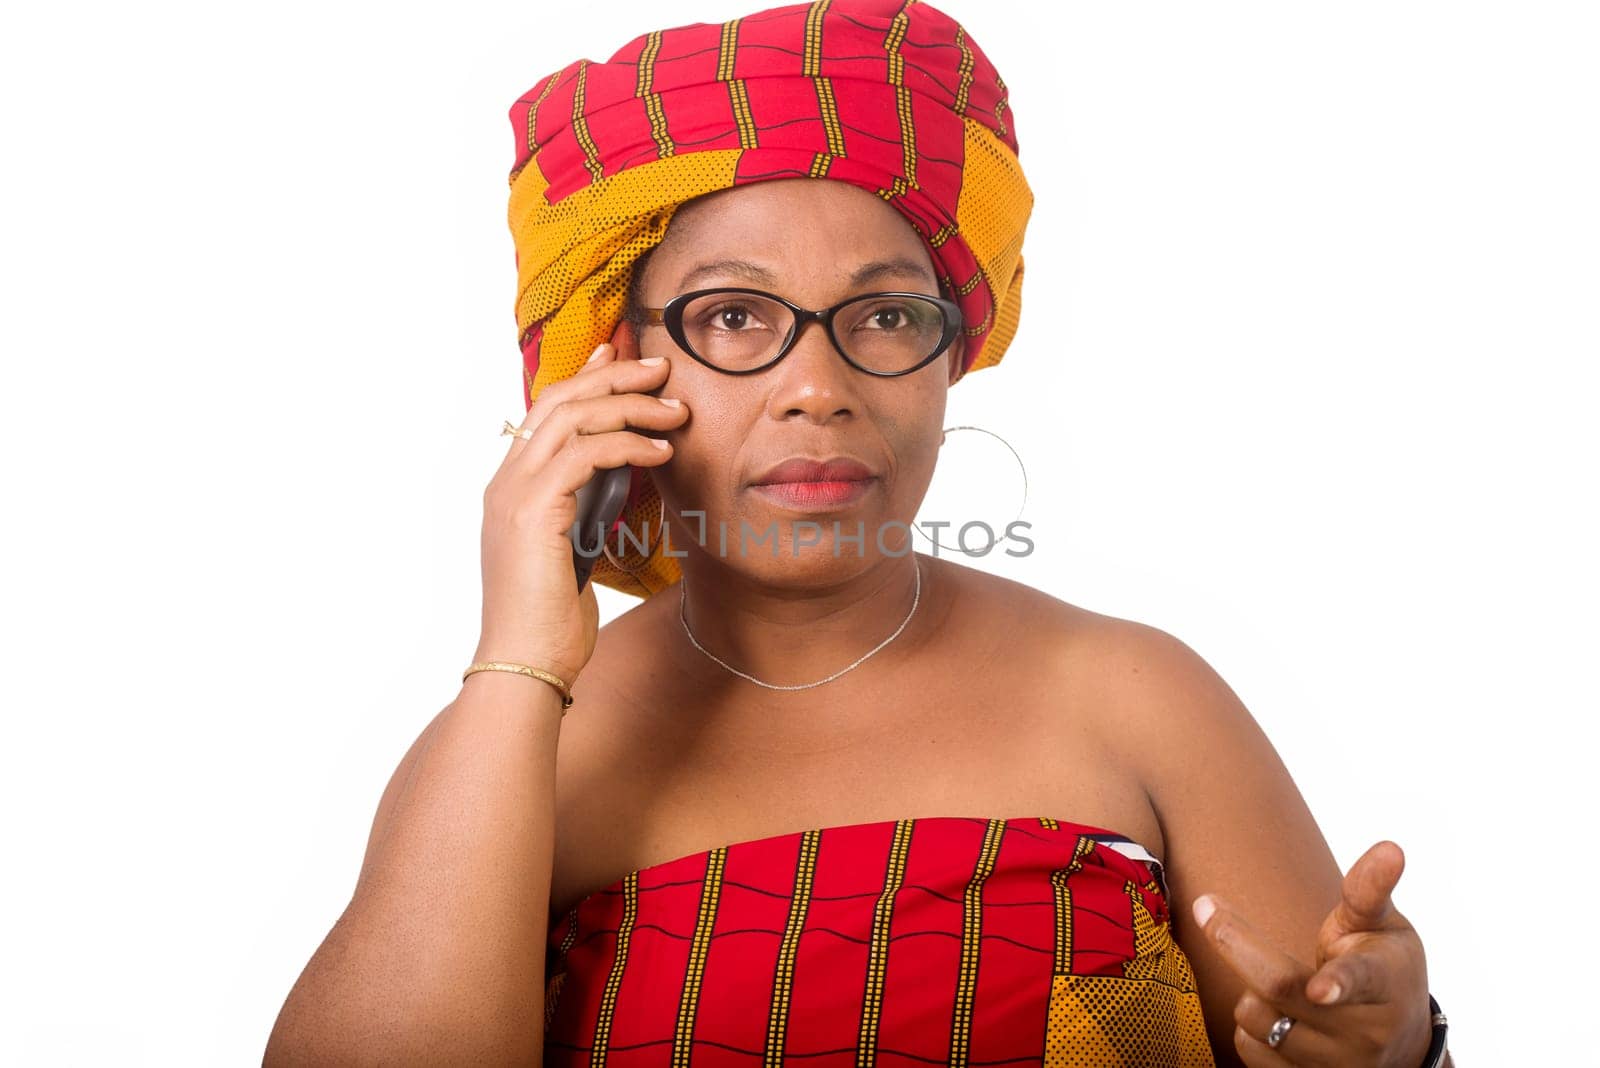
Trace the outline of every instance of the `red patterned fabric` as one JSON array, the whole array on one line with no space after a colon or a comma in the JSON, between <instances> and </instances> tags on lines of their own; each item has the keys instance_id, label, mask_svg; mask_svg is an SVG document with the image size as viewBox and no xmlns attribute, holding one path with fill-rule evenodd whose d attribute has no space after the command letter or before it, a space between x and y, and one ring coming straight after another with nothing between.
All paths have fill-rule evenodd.
<instances>
[{"instance_id":1,"label":"red patterned fabric","mask_svg":"<svg viewBox=\"0 0 1600 1068\"><path fill-rule=\"evenodd\" d=\"M530 213L546 215L563 202L618 240L604 259L625 267L663 233L669 212L638 218L705 192L778 177L845 180L879 195L902 213L922 237L968 326L967 369L977 363L1001 312L1005 313L993 350L1003 349L1014 331L1020 287L1020 247L1033 200L1018 164L1018 143L1004 82L983 52L954 18L918 0L822 0L778 7L720 23L696 23L639 35L603 63L577 59L516 100L509 115L519 141L510 181L514 190L530 163L537 169L537 200L513 198L509 219L517 244L519 279L517 310L530 386L537 380L544 321L581 280L580 272L561 271L547 294L537 293L539 277L565 249L528 231ZM612 198L601 213L570 197L594 192L621 174L646 166L655 169L632 177L656 193ZM598 267L585 249L584 267Z\"/></svg>"},{"instance_id":2,"label":"red patterned fabric","mask_svg":"<svg viewBox=\"0 0 1600 1068\"><path fill-rule=\"evenodd\" d=\"M792 1063L808 1065L917 1064L1212 1065L1191 971L1171 933L1160 864L1140 846L1111 831L1057 820L940 817L840 826L733 844L638 870L582 899L548 934L546 1065L748 1065Z\"/></svg>"}]
</instances>

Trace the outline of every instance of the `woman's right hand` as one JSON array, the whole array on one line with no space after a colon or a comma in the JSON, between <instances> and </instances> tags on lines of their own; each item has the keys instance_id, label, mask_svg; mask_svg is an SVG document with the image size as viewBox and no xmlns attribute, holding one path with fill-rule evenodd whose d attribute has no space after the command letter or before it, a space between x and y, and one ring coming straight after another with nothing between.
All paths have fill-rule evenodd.
<instances>
[{"instance_id":1,"label":"woman's right hand","mask_svg":"<svg viewBox=\"0 0 1600 1068\"><path fill-rule=\"evenodd\" d=\"M503 660L544 668L571 685L594 651L598 628L598 609L591 581L578 595L570 530L577 519L577 491L603 470L628 464L645 468L666 463L674 453L668 441L625 428L636 427L663 432L679 427L688 413L684 405L673 406L646 392L663 386L672 366L665 357L653 365L636 359L617 359L615 345L606 342L576 375L543 388L520 427L534 432L530 438L514 437L507 455L485 490L482 541L483 614L481 639L473 660Z\"/></svg>"}]
</instances>

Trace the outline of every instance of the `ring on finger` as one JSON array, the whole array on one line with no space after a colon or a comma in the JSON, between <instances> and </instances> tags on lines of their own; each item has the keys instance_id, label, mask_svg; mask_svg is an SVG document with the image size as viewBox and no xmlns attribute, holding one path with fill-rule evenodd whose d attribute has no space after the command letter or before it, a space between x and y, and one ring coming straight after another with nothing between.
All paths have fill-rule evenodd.
<instances>
[{"instance_id":1,"label":"ring on finger","mask_svg":"<svg viewBox=\"0 0 1600 1068\"><path fill-rule=\"evenodd\" d=\"M531 428L527 428L519 429L511 424L508 419L504 423L501 435L513 435L525 440L531 439L534 433Z\"/></svg>"},{"instance_id":2,"label":"ring on finger","mask_svg":"<svg viewBox=\"0 0 1600 1068\"><path fill-rule=\"evenodd\" d=\"M1266 1042L1269 1047L1276 1049L1283 1040L1295 1023L1294 1019L1288 1016L1280 1016L1273 1024L1266 1038Z\"/></svg>"}]
</instances>

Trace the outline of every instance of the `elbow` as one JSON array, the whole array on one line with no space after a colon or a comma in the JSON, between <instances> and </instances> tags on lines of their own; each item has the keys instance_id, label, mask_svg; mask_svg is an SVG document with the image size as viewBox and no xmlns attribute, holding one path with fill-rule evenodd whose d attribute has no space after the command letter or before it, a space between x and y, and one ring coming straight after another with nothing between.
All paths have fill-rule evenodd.
<instances>
[{"instance_id":1,"label":"elbow","mask_svg":"<svg viewBox=\"0 0 1600 1068\"><path fill-rule=\"evenodd\" d=\"M309 1065L427 1065L453 1063L541 1065L543 1033L525 1023L542 1015L542 1005L512 1018L486 1018L444 995L402 1011L393 998L356 1004L347 999L316 997L297 986L283 1007L269 1037L263 1056L262 1068L302 1068Z\"/></svg>"},{"instance_id":2,"label":"elbow","mask_svg":"<svg viewBox=\"0 0 1600 1068\"><path fill-rule=\"evenodd\" d=\"M333 1014L325 1011L321 1012L298 983L282 1007L267 1041L262 1060L263 1068L296 1068L300 1066L336 1063L353 1064L376 1060L376 1051L370 1049L363 1055L358 1048L352 1048L352 1031L339 1025Z\"/></svg>"}]
</instances>

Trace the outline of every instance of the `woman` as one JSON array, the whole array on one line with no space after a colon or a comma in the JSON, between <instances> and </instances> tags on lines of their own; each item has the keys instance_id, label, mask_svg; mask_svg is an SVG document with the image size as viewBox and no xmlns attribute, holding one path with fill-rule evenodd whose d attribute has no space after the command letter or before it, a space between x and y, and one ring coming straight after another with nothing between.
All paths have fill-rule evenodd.
<instances>
[{"instance_id":1,"label":"woman","mask_svg":"<svg viewBox=\"0 0 1600 1068\"><path fill-rule=\"evenodd\" d=\"M528 413L485 494L483 631L459 696L422 732L384 791L353 900L288 996L266 1061L722 1063L930 1063L1414 1065L1441 1063L1420 939L1388 901L1404 858L1380 842L1343 876L1287 771L1235 694L1175 637L911 549L907 528L933 476L949 386L1001 358L1020 311L1021 234L1031 205L1002 79L957 24L925 3L827 1L639 36L604 65L580 61L545 79L512 108L520 147L511 190ZM645 599L602 629L591 584L577 592L571 539L579 487L623 464L635 468L627 509L593 577Z\"/></svg>"}]
</instances>

